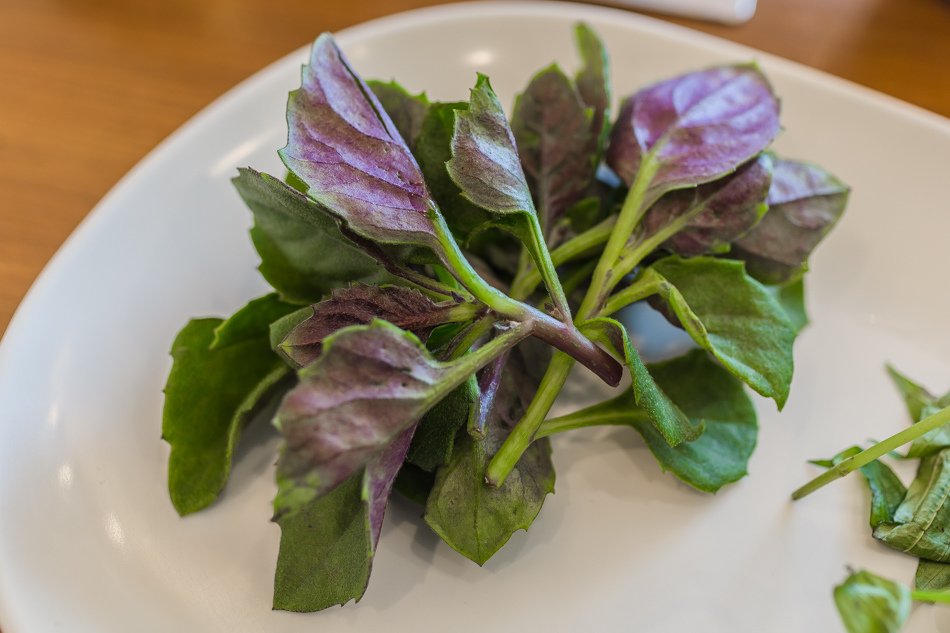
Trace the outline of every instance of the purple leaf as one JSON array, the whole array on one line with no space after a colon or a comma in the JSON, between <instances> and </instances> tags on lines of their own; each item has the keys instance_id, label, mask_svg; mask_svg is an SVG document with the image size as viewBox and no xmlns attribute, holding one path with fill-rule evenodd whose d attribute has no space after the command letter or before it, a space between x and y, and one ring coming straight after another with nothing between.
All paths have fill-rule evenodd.
<instances>
[{"instance_id":1,"label":"purple leaf","mask_svg":"<svg viewBox=\"0 0 950 633\"><path fill-rule=\"evenodd\" d=\"M388 321L401 328L412 332L424 340L435 326L464 318L477 316L473 307L470 313L465 311L470 305L454 301L437 303L417 290L399 286L373 286L358 284L347 288L335 290L330 298L314 305L312 316L298 324L280 344L281 351L299 367L308 365L319 357L324 339L335 331L352 325L367 324L377 318Z\"/></svg>"},{"instance_id":2,"label":"purple leaf","mask_svg":"<svg viewBox=\"0 0 950 633\"><path fill-rule=\"evenodd\" d=\"M585 196L594 177L597 136L592 129L591 109L587 108L571 81L555 64L535 75L523 93L517 97L511 124L521 161L539 211L541 227L547 237L568 208Z\"/></svg>"},{"instance_id":3,"label":"purple leaf","mask_svg":"<svg viewBox=\"0 0 950 633\"><path fill-rule=\"evenodd\" d=\"M455 110L455 131L451 142L452 157L446 164L450 176L462 191L462 195L476 205L492 213L501 215L535 213L534 206L517 151L514 137L501 105L486 76L479 73L475 87L471 91L468 110Z\"/></svg>"},{"instance_id":4,"label":"purple leaf","mask_svg":"<svg viewBox=\"0 0 950 633\"><path fill-rule=\"evenodd\" d=\"M387 243L414 243L442 252L428 214L433 204L420 169L405 142L377 98L351 67L329 34L324 33L315 41L309 63L302 68L301 88L290 93L287 110L288 143L279 153L286 166L309 187L307 194L345 222L351 231L375 241Z\"/></svg>"},{"instance_id":5,"label":"purple leaf","mask_svg":"<svg viewBox=\"0 0 950 633\"><path fill-rule=\"evenodd\" d=\"M808 256L817 245L830 231L841 217L847 205L850 189L828 172L818 166L796 161L777 159L768 198L769 211L751 231L736 243L730 256L746 261L747 271L758 279L769 284L782 283L798 276L806 269Z\"/></svg>"},{"instance_id":6,"label":"purple leaf","mask_svg":"<svg viewBox=\"0 0 950 633\"><path fill-rule=\"evenodd\" d=\"M735 173L713 182L693 188L667 193L650 208L642 222L643 232L639 239L668 236L663 245L670 251L687 256L726 250L731 242L749 231L760 219L767 210L766 202L772 175L772 159L763 153L755 160L741 167Z\"/></svg>"},{"instance_id":7,"label":"purple leaf","mask_svg":"<svg viewBox=\"0 0 950 633\"><path fill-rule=\"evenodd\" d=\"M607 156L607 162L630 187L640 172L650 179L645 198L648 204L666 192L715 180L731 172L766 148L779 132L779 104L767 80L754 64L719 67L692 73L661 82L640 91L625 101L613 130Z\"/></svg>"},{"instance_id":8,"label":"purple leaf","mask_svg":"<svg viewBox=\"0 0 950 633\"><path fill-rule=\"evenodd\" d=\"M416 337L384 321L376 320L369 325L347 327L324 340L322 354L315 362L299 371L299 384L286 395L274 421L286 442L277 466L278 493L274 503L276 517L295 512L326 493L375 460L385 458L386 452L417 424L422 415L482 366L528 335L527 328L512 328L475 352L448 363L435 360Z\"/></svg>"}]
</instances>

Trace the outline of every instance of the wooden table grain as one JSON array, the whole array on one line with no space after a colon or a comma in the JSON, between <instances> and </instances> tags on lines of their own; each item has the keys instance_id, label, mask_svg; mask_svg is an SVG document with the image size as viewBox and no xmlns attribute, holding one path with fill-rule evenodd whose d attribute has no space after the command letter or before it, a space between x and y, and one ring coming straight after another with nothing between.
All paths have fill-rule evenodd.
<instances>
[{"instance_id":1,"label":"wooden table grain","mask_svg":"<svg viewBox=\"0 0 950 633\"><path fill-rule=\"evenodd\" d=\"M253 0L3 0L0 4L0 331L4 330L31 283L64 240L107 190L157 143L223 91L280 56L308 42L318 31L339 29L380 16L433 4L435 0L286 0L264 3ZM730 27L682 19L672 21L795 60L895 96L945 116L950 116L950 4L945 0L760 0L757 15L744 26Z\"/></svg>"}]
</instances>

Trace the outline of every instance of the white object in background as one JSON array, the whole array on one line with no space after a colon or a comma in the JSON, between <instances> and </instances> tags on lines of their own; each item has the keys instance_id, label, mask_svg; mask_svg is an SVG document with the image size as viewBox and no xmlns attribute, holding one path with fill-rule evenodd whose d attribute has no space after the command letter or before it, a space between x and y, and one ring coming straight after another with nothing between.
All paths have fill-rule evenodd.
<instances>
[{"instance_id":1,"label":"white object in background","mask_svg":"<svg viewBox=\"0 0 950 633\"><path fill-rule=\"evenodd\" d=\"M617 4L660 12L704 19L730 24L738 24L748 21L755 13L757 0L613 0Z\"/></svg>"}]
</instances>

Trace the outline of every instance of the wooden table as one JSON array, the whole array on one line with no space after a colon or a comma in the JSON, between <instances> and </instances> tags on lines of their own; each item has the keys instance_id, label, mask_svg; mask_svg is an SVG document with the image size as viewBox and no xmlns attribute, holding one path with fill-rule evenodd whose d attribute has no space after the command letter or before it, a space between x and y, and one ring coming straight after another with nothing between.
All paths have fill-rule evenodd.
<instances>
[{"instance_id":1,"label":"wooden table","mask_svg":"<svg viewBox=\"0 0 950 633\"><path fill-rule=\"evenodd\" d=\"M226 89L282 55L308 42L320 30L336 30L379 16L433 4L436 0L287 0L263 3L251 0L70 0L4 0L0 5L0 333L34 279L71 231L115 182L162 139ZM945 0L760 0L758 14L745 26L729 27L682 19L675 22L789 58L882 91L950 117L950 4Z\"/></svg>"}]
</instances>

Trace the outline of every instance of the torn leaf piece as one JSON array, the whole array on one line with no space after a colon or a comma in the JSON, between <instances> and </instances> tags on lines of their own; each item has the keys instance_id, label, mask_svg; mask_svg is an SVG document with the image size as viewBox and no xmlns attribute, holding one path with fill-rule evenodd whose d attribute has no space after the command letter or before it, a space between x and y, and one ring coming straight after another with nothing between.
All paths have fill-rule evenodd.
<instances>
[{"instance_id":1,"label":"torn leaf piece","mask_svg":"<svg viewBox=\"0 0 950 633\"><path fill-rule=\"evenodd\" d=\"M848 633L898 633L910 614L912 603L910 590L902 584L877 576L866 571L860 571L851 574L843 583L834 588L834 599L840 615Z\"/></svg>"},{"instance_id":2,"label":"torn leaf piece","mask_svg":"<svg viewBox=\"0 0 950 633\"><path fill-rule=\"evenodd\" d=\"M920 558L941 562L950 562L950 505L946 502L950 496L950 449L945 449L940 452L924 458L921 462L916 477L907 490L906 497L894 512L891 521L878 525L873 532L874 537L893 548Z\"/></svg>"}]
</instances>

